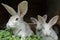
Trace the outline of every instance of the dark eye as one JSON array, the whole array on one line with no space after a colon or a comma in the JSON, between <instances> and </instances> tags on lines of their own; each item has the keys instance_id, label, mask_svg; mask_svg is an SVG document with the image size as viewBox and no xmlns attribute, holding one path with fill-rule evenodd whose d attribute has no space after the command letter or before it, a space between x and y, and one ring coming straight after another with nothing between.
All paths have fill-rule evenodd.
<instances>
[{"instance_id":1,"label":"dark eye","mask_svg":"<svg viewBox=\"0 0 60 40\"><path fill-rule=\"evenodd\" d=\"M18 18L15 19L18 20Z\"/></svg>"},{"instance_id":2,"label":"dark eye","mask_svg":"<svg viewBox=\"0 0 60 40\"><path fill-rule=\"evenodd\" d=\"M41 31L42 29L38 30L36 31Z\"/></svg>"}]
</instances>

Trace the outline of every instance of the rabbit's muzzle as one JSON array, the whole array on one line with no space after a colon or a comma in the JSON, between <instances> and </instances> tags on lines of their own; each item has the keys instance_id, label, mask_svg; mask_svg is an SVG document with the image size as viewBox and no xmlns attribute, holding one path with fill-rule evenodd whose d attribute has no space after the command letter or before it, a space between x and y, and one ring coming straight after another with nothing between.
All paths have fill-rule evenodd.
<instances>
[{"instance_id":1,"label":"rabbit's muzzle","mask_svg":"<svg viewBox=\"0 0 60 40\"><path fill-rule=\"evenodd\" d=\"M10 22L8 22L6 26L8 28L15 28L14 24Z\"/></svg>"}]
</instances>

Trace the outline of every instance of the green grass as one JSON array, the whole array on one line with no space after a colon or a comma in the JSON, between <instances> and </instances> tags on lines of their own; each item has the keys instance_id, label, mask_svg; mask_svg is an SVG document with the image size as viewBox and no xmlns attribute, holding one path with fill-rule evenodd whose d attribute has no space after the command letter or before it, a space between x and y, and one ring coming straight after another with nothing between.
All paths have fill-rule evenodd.
<instances>
[{"instance_id":1,"label":"green grass","mask_svg":"<svg viewBox=\"0 0 60 40\"><path fill-rule=\"evenodd\" d=\"M0 40L20 40L22 38L20 37L15 37L11 34L13 33L9 31L11 30L0 30ZM40 40L41 38L40 39L35 35L34 34L31 36L26 38L26 40Z\"/></svg>"}]
</instances>

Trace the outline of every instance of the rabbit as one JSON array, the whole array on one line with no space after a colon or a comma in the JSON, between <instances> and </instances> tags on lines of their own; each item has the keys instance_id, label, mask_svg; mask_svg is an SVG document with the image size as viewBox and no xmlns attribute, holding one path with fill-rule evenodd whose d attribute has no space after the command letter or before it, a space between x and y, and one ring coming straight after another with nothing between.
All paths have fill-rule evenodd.
<instances>
[{"instance_id":1,"label":"rabbit","mask_svg":"<svg viewBox=\"0 0 60 40\"><path fill-rule=\"evenodd\" d=\"M42 18L39 14L38 17L38 21L40 22L41 26L39 26L43 28L41 28L42 30L41 29L42 34L41 34L43 38L41 39L44 40L58 40L58 37L54 30L52 28L53 25L56 24L57 21L59 16L58 15L54 16L47 24L46 22L43 17Z\"/></svg>"},{"instance_id":2,"label":"rabbit","mask_svg":"<svg viewBox=\"0 0 60 40\"><path fill-rule=\"evenodd\" d=\"M39 22L36 18L31 17L32 22L35 24L37 24L36 29L36 33L37 33L41 34L39 32L41 28L40 26L41 26ZM54 28L53 26L55 32L57 33L55 34L59 34L58 27L57 29L56 24ZM43 17L46 23L47 19L47 15L46 13Z\"/></svg>"},{"instance_id":3,"label":"rabbit","mask_svg":"<svg viewBox=\"0 0 60 40\"><path fill-rule=\"evenodd\" d=\"M28 37L32 35L33 32L30 28L29 24L23 20L24 15L27 13L28 7L28 2L26 1L22 1L22 2L18 4L18 12L17 12L11 7L3 3L1 3L6 9L10 14L11 15L12 15L6 25L7 29L10 29L10 27L12 31L15 36L20 36L18 37L22 36L20 37L25 39L23 40L25 40L26 37L28 36ZM21 38L21 40L22 40L22 39Z\"/></svg>"},{"instance_id":4,"label":"rabbit","mask_svg":"<svg viewBox=\"0 0 60 40\"><path fill-rule=\"evenodd\" d=\"M41 26L40 28L41 25L39 21L35 18L31 17L32 22L35 24L36 24L36 35L39 37L40 32L42 28ZM47 14L43 15L44 20L46 21L47 19L47 15L45 15Z\"/></svg>"}]
</instances>

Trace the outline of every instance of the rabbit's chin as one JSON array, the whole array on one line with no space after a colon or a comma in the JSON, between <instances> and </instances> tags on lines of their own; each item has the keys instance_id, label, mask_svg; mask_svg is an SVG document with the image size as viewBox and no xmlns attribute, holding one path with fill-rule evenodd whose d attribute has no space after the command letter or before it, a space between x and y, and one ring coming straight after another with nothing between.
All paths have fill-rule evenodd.
<instances>
[{"instance_id":1,"label":"rabbit's chin","mask_svg":"<svg viewBox=\"0 0 60 40\"><path fill-rule=\"evenodd\" d=\"M15 26L8 26L7 24L7 29L15 29Z\"/></svg>"},{"instance_id":2,"label":"rabbit's chin","mask_svg":"<svg viewBox=\"0 0 60 40\"><path fill-rule=\"evenodd\" d=\"M10 29L13 30L17 28L15 28L11 27L6 29Z\"/></svg>"}]
</instances>

